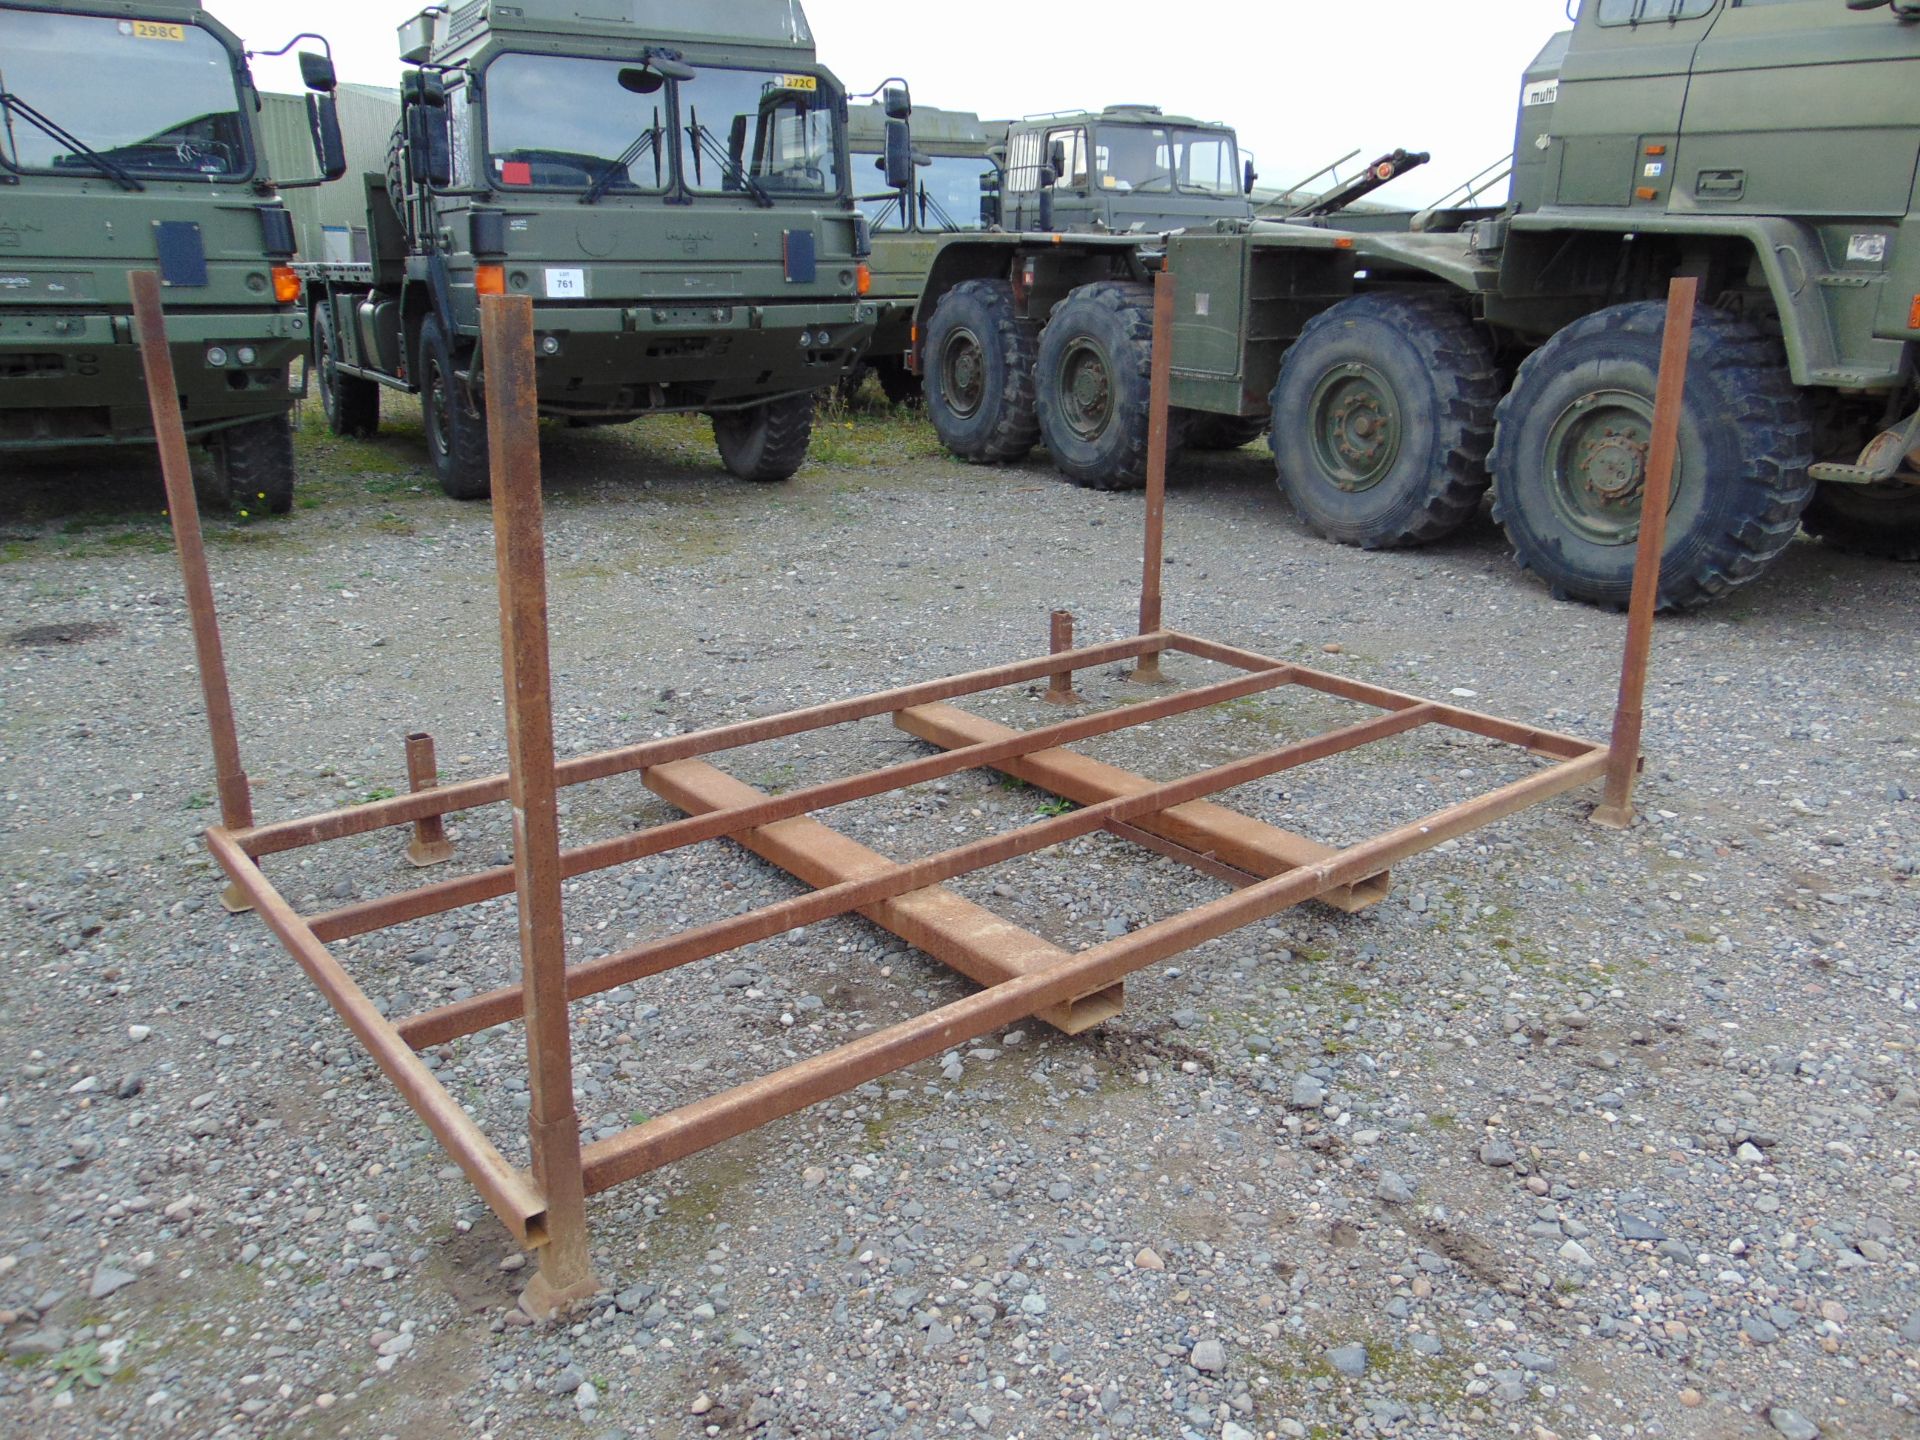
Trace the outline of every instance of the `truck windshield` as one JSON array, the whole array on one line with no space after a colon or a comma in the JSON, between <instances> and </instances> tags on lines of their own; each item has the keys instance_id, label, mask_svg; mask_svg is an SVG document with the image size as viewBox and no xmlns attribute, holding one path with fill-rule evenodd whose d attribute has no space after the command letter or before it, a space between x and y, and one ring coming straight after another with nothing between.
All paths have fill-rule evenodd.
<instances>
[{"instance_id":1,"label":"truck windshield","mask_svg":"<svg viewBox=\"0 0 1920 1440\"><path fill-rule=\"evenodd\" d=\"M507 54L488 67L485 82L489 180L502 187L577 188L604 186L604 193L659 191L665 188L670 161L667 128L672 106L667 83L651 73L621 62L572 57Z\"/></svg>"},{"instance_id":2,"label":"truck windshield","mask_svg":"<svg viewBox=\"0 0 1920 1440\"><path fill-rule=\"evenodd\" d=\"M693 81L677 82L681 128L681 175L688 188L698 193L755 194L773 198L837 196L841 189L836 138L837 103L815 75L701 67Z\"/></svg>"},{"instance_id":3,"label":"truck windshield","mask_svg":"<svg viewBox=\"0 0 1920 1440\"><path fill-rule=\"evenodd\" d=\"M1101 188L1126 192L1168 193L1174 190L1217 196L1232 196L1240 194L1240 169L1232 133L1156 126L1102 126L1096 132L1094 155Z\"/></svg>"},{"instance_id":4,"label":"truck windshield","mask_svg":"<svg viewBox=\"0 0 1920 1440\"><path fill-rule=\"evenodd\" d=\"M903 218L898 193L880 191L882 160L878 154L857 151L852 157L860 208L875 231L899 231L915 227L935 232L983 230L981 179L997 173L991 158L935 156L928 165L917 166L913 216Z\"/></svg>"},{"instance_id":5,"label":"truck windshield","mask_svg":"<svg viewBox=\"0 0 1920 1440\"><path fill-rule=\"evenodd\" d=\"M10 169L72 175L188 176L215 179L246 177L252 170L246 127L242 119L233 57L212 34L191 24L0 9L0 91L10 102L0 107L0 158Z\"/></svg>"}]
</instances>

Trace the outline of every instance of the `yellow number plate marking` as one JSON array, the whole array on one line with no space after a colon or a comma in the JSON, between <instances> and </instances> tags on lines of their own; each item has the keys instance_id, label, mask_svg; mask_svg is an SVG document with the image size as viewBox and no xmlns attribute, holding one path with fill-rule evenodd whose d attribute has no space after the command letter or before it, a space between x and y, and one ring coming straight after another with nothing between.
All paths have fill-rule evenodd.
<instances>
[{"instance_id":1,"label":"yellow number plate marking","mask_svg":"<svg viewBox=\"0 0 1920 1440\"><path fill-rule=\"evenodd\" d=\"M818 88L818 78L810 75L782 75L775 78L776 88L794 91L816 92Z\"/></svg>"},{"instance_id":2,"label":"yellow number plate marking","mask_svg":"<svg viewBox=\"0 0 1920 1440\"><path fill-rule=\"evenodd\" d=\"M138 39L184 42L184 25L135 20L131 24L130 34Z\"/></svg>"}]
</instances>

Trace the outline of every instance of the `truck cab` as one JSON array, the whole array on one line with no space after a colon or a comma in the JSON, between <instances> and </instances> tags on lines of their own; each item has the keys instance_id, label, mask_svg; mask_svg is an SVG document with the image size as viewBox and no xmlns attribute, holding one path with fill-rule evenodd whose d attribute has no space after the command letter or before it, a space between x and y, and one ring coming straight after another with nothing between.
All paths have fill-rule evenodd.
<instances>
[{"instance_id":1,"label":"truck cab","mask_svg":"<svg viewBox=\"0 0 1920 1440\"><path fill-rule=\"evenodd\" d=\"M1252 167L1241 160L1232 128L1165 114L1151 105L1116 105L1097 112L1070 112L1029 117L1010 126L1007 140L1002 223L1007 230L1153 234L1251 217Z\"/></svg>"},{"instance_id":2,"label":"truck cab","mask_svg":"<svg viewBox=\"0 0 1920 1440\"><path fill-rule=\"evenodd\" d=\"M853 204L844 89L818 61L803 10L791 0L735 0L715 6L671 6L652 0L485 0L452 11L434 6L401 27L402 105L392 149L357 166L367 205L371 264L314 266L316 352L332 424L346 434L372 428L379 384L422 394L432 459L447 493L472 498L488 493L484 425L479 416L479 297L490 292L529 296L535 307L540 412L576 424L619 423L655 410L709 413L723 462L743 479L786 480L805 458L813 392L837 384L859 361L873 326L866 222Z\"/></svg>"},{"instance_id":3,"label":"truck cab","mask_svg":"<svg viewBox=\"0 0 1920 1440\"><path fill-rule=\"evenodd\" d=\"M0 423L0 452L154 443L146 389L132 326L129 269L155 269L162 275L173 358L188 437L211 450L224 497L238 510L285 512L293 497L290 365L308 341L294 270L294 230L267 165L257 121L258 101L241 41L196 4L153 0L0 0ZM331 65L313 60L312 80L331 90ZM309 108L316 122L328 113L329 97Z\"/></svg>"},{"instance_id":4,"label":"truck cab","mask_svg":"<svg viewBox=\"0 0 1920 1440\"><path fill-rule=\"evenodd\" d=\"M872 234L872 298L877 306L876 331L866 360L888 398L898 403L919 393L919 379L908 366L913 312L941 237L986 231L998 223L999 163L1008 128L1005 122L982 122L977 113L914 105L911 111L911 149L914 177L911 186L890 190L885 184L886 107L881 101L852 109L849 136L856 190Z\"/></svg>"},{"instance_id":5,"label":"truck cab","mask_svg":"<svg viewBox=\"0 0 1920 1440\"><path fill-rule=\"evenodd\" d=\"M1906 347L1919 336L1920 238L1914 218L1916 169L1920 167L1920 25L1892 5L1862 9L1835 0L1587 0L1572 31L1556 37L1526 77L1517 136L1512 236L1504 260L1502 289L1522 294L1535 283L1551 235L1646 227L1651 242L1641 253L1688 251L1716 293L1766 317L1782 336L1798 384L1860 389L1895 385L1911 364ZM1583 246L1609 263L1615 245L1603 239Z\"/></svg>"}]
</instances>

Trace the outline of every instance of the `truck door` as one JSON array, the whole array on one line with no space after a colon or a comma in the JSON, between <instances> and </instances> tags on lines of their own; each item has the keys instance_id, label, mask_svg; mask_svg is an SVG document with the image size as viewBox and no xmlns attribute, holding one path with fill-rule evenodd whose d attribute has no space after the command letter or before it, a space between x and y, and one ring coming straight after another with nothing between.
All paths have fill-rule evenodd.
<instances>
[{"instance_id":1,"label":"truck door","mask_svg":"<svg viewBox=\"0 0 1920 1440\"><path fill-rule=\"evenodd\" d=\"M1760 214L1791 217L1899 218L1907 213L1920 157L1920 25L1899 22L1889 9L1852 12L1839 0L1736 0L1719 16L1697 54L1685 109L1673 208L1691 212Z\"/></svg>"},{"instance_id":2,"label":"truck door","mask_svg":"<svg viewBox=\"0 0 1920 1440\"><path fill-rule=\"evenodd\" d=\"M1562 148L1557 200L1561 205L1666 207L1673 157L1695 52L1707 34L1712 18L1727 0L1585 0L1561 73L1552 121L1554 137Z\"/></svg>"}]
</instances>

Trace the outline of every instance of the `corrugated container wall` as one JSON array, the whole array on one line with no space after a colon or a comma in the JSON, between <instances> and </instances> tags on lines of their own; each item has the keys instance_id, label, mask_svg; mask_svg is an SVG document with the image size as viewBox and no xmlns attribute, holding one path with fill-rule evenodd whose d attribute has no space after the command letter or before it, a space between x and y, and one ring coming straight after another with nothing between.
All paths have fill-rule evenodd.
<instances>
[{"instance_id":1,"label":"corrugated container wall","mask_svg":"<svg viewBox=\"0 0 1920 1440\"><path fill-rule=\"evenodd\" d=\"M351 259L341 249L350 233L366 229L364 171L383 171L390 140L400 117L399 91L390 88L342 83L337 92L339 113L349 168L342 180L314 188L285 191L282 196L294 219L301 260ZM260 128L272 175L278 180L309 178L317 173L304 96L263 93Z\"/></svg>"}]
</instances>

